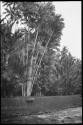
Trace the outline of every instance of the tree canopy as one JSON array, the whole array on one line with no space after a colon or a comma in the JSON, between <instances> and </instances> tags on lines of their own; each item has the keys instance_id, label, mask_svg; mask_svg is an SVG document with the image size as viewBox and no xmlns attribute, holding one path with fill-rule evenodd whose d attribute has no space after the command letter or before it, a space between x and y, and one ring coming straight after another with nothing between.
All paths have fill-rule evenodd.
<instances>
[{"instance_id":1,"label":"tree canopy","mask_svg":"<svg viewBox=\"0 0 83 125\"><path fill-rule=\"evenodd\" d=\"M60 42L62 34L62 31L65 25L64 24L64 20L60 14L56 14L55 8L52 2L44 2L46 3L40 2L3 2L6 7L5 10L5 14L6 14L5 18L1 20L1 51L1 60L2 78L3 83L4 81L3 79L7 79L5 80L11 84L6 83L8 84L7 85L15 87L11 89L16 90L21 84L22 88L22 95L25 96L33 95L40 91L43 95L70 94L74 92L79 94L81 87L81 61L79 60L74 59L70 53L68 51L66 47L65 47L60 51L59 46L60 48ZM17 25L25 25L25 27L24 28L20 28L16 30L12 34L12 29L16 22ZM5 91L4 85L2 82L2 87ZM76 90L75 88L74 90L75 86L76 84ZM5 22L6 19L6 24ZM80 81L79 83L77 82Z\"/></svg>"}]
</instances>

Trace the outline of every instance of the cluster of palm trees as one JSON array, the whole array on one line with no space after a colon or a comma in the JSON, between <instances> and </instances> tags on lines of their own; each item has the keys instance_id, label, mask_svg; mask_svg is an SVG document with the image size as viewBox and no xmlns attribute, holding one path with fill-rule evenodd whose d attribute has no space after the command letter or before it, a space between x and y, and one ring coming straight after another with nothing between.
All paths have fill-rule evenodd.
<instances>
[{"instance_id":1,"label":"cluster of palm trees","mask_svg":"<svg viewBox=\"0 0 83 125\"><path fill-rule=\"evenodd\" d=\"M22 89L22 95L25 96L30 96L33 90L33 86L38 83L37 82L40 77L40 82L41 80L41 72L42 64L45 60L50 59L49 68L44 71L49 71L50 67L56 69L56 74L58 81L61 77L62 71L64 71L62 65L65 65L62 60L62 58L60 59L56 56L55 51L58 51L58 47L60 46L60 41L62 33L62 29L64 28L64 22L63 18L59 15L55 13L55 9L51 2L47 2L43 4L40 2L4 2L4 3L6 14L5 18L1 20L1 60L1 64L2 78L6 78L10 81L15 80L18 85L21 85ZM21 24L25 24L26 26L25 28L19 29L12 33L12 28L15 23L19 23L19 20ZM51 53L49 53L51 49ZM11 81L10 84L12 85ZM49 62L48 60L47 63ZM50 58L49 55L50 54Z\"/></svg>"}]
</instances>

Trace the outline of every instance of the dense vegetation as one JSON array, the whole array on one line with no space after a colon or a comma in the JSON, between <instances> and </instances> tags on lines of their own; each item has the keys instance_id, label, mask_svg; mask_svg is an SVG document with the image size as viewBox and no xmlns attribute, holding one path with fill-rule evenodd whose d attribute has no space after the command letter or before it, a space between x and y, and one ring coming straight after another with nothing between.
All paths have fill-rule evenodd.
<instances>
[{"instance_id":1,"label":"dense vegetation","mask_svg":"<svg viewBox=\"0 0 83 125\"><path fill-rule=\"evenodd\" d=\"M46 95L44 96L50 95L48 96L57 95L62 95L81 94L82 92L81 67L81 60L78 59L73 57L66 47L63 47L62 50L59 49L62 32L62 30L64 27L64 22L63 18L59 15L55 13L55 9L51 2L43 3L44 2L39 3L35 2L4 2L4 6L6 6L6 15L4 19L0 19L1 25L0 23L1 43L1 95L2 97L11 96L27 96L32 95L41 96ZM15 24L15 23L19 24L19 22L24 25L25 25L25 28L21 28L12 33L12 29Z\"/></svg>"},{"instance_id":2,"label":"dense vegetation","mask_svg":"<svg viewBox=\"0 0 83 125\"><path fill-rule=\"evenodd\" d=\"M81 94L82 90L81 91L82 86L81 75L81 62L80 60L75 58L70 54L66 48L65 46L62 50L62 51L57 52L57 55L55 52L54 54L50 56L50 53L49 56L46 58L45 56L45 60L43 60L40 70L40 74L37 81L37 84L34 84L34 88L33 93L36 93L37 91L37 89L39 86L38 93L40 89L42 91L40 91L41 93L40 94L51 96L49 95L68 95L77 94Z\"/></svg>"}]
</instances>

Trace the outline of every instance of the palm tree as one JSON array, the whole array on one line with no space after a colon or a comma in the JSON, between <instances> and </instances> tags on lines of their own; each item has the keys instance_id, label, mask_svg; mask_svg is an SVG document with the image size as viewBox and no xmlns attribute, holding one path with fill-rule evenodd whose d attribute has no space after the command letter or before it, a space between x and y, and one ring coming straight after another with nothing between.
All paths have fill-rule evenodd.
<instances>
[{"instance_id":1,"label":"palm tree","mask_svg":"<svg viewBox=\"0 0 83 125\"><path fill-rule=\"evenodd\" d=\"M61 15L57 15L56 16L54 7L51 2L48 2L44 4L39 3L35 2L16 2L7 3L6 1L6 4L9 8L10 9L6 9L7 15L8 13L10 17L12 22L18 21L20 19L22 22L23 20L26 25L27 23L27 29L28 30L24 29L23 37L24 35L24 41L22 36L21 42L23 43L21 47L20 45L22 43L18 44L18 41L15 48L18 48L13 52L17 53L15 52L21 53L19 52L23 50L21 49L23 45L25 46L24 49L26 57L27 57L25 61L26 71L25 70L26 74L25 72L27 79L26 77L27 91L27 96L30 96L32 91L33 85L37 76L38 70L41 65L41 62L44 56L47 51L47 48L56 48L56 46L59 46L59 42L61 37L61 33L64 26L63 19L62 17L61 19ZM34 78L34 74L36 74L35 76ZM27 62L28 60L28 64ZM18 50L20 51L17 51Z\"/></svg>"}]
</instances>

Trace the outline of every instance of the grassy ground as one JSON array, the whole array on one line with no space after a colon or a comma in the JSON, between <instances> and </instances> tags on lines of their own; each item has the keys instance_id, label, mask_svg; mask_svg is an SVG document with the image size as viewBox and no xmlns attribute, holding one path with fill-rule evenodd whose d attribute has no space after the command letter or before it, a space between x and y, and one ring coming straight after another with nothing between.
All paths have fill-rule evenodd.
<instances>
[{"instance_id":1,"label":"grassy ground","mask_svg":"<svg viewBox=\"0 0 83 125\"><path fill-rule=\"evenodd\" d=\"M54 111L58 110L56 111L72 107L80 107L82 105L82 101L80 95L73 95L71 96L56 96L40 97L33 97L36 99L31 103L27 103L27 101L25 101L29 98L24 98L20 97L16 98L7 98L3 99L2 97L1 102L1 118L2 122L8 119L11 120L11 119L16 117L19 116L23 116L35 114L50 112Z\"/></svg>"}]
</instances>

